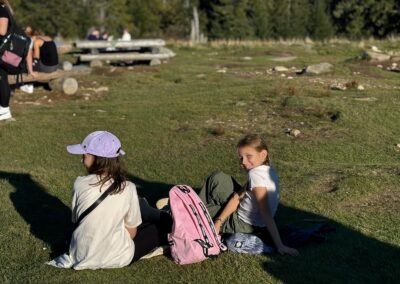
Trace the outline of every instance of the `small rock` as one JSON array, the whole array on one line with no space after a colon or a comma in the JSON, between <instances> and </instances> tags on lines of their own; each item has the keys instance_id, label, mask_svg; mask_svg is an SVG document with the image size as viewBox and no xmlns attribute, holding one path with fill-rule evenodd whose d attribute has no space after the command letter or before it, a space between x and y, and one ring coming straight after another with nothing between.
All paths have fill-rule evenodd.
<instances>
[{"instance_id":1,"label":"small rock","mask_svg":"<svg viewBox=\"0 0 400 284\"><path fill-rule=\"evenodd\" d=\"M204 74L197 74L196 77L199 78L204 78L207 76Z\"/></svg>"},{"instance_id":2,"label":"small rock","mask_svg":"<svg viewBox=\"0 0 400 284\"><path fill-rule=\"evenodd\" d=\"M87 101L91 98L88 97L85 97L84 100Z\"/></svg>"},{"instance_id":3,"label":"small rock","mask_svg":"<svg viewBox=\"0 0 400 284\"><path fill-rule=\"evenodd\" d=\"M76 113L73 113L72 116L75 117L76 115Z\"/></svg>"},{"instance_id":4,"label":"small rock","mask_svg":"<svg viewBox=\"0 0 400 284\"><path fill-rule=\"evenodd\" d=\"M133 66L130 66L126 69L131 70L135 69L134 68Z\"/></svg>"},{"instance_id":5,"label":"small rock","mask_svg":"<svg viewBox=\"0 0 400 284\"><path fill-rule=\"evenodd\" d=\"M341 83L335 83L331 85L330 84L330 89L334 90L338 90L343 91L347 89L347 87Z\"/></svg>"},{"instance_id":6,"label":"small rock","mask_svg":"<svg viewBox=\"0 0 400 284\"><path fill-rule=\"evenodd\" d=\"M390 55L385 54L372 51L365 51L361 56L361 58L372 62L381 62L390 60Z\"/></svg>"},{"instance_id":7,"label":"small rock","mask_svg":"<svg viewBox=\"0 0 400 284\"><path fill-rule=\"evenodd\" d=\"M301 134L300 130L296 129L292 129L290 132L290 135L296 137L297 137Z\"/></svg>"},{"instance_id":8,"label":"small rock","mask_svg":"<svg viewBox=\"0 0 400 284\"><path fill-rule=\"evenodd\" d=\"M102 113L106 113L106 111L101 109L97 109L96 112Z\"/></svg>"},{"instance_id":9,"label":"small rock","mask_svg":"<svg viewBox=\"0 0 400 284\"><path fill-rule=\"evenodd\" d=\"M286 74L281 74L281 77L286 77Z\"/></svg>"},{"instance_id":10,"label":"small rock","mask_svg":"<svg viewBox=\"0 0 400 284\"><path fill-rule=\"evenodd\" d=\"M236 106L240 107L248 105L247 104L247 103L239 101L239 102L236 103Z\"/></svg>"},{"instance_id":11,"label":"small rock","mask_svg":"<svg viewBox=\"0 0 400 284\"><path fill-rule=\"evenodd\" d=\"M228 71L225 69L219 69L218 68L217 73L225 73Z\"/></svg>"},{"instance_id":12,"label":"small rock","mask_svg":"<svg viewBox=\"0 0 400 284\"><path fill-rule=\"evenodd\" d=\"M372 102L377 101L377 98L373 97L367 97L363 98L356 98L353 100L359 101Z\"/></svg>"},{"instance_id":13,"label":"small rock","mask_svg":"<svg viewBox=\"0 0 400 284\"><path fill-rule=\"evenodd\" d=\"M115 72L116 68L117 67L114 67L110 69L109 72L111 73Z\"/></svg>"},{"instance_id":14,"label":"small rock","mask_svg":"<svg viewBox=\"0 0 400 284\"><path fill-rule=\"evenodd\" d=\"M103 65L102 61L100 60L92 60L89 65L91 66L89 67L95 68L102 67Z\"/></svg>"},{"instance_id":15,"label":"small rock","mask_svg":"<svg viewBox=\"0 0 400 284\"><path fill-rule=\"evenodd\" d=\"M252 60L252 57L246 56L241 58L243 59L241 60L248 60L246 61L251 60Z\"/></svg>"},{"instance_id":16,"label":"small rock","mask_svg":"<svg viewBox=\"0 0 400 284\"><path fill-rule=\"evenodd\" d=\"M382 69L383 67L384 66L380 64L378 65L377 66L377 67Z\"/></svg>"},{"instance_id":17,"label":"small rock","mask_svg":"<svg viewBox=\"0 0 400 284\"><path fill-rule=\"evenodd\" d=\"M362 85L358 85L357 88L357 90L361 91L365 90L364 86Z\"/></svg>"},{"instance_id":18,"label":"small rock","mask_svg":"<svg viewBox=\"0 0 400 284\"><path fill-rule=\"evenodd\" d=\"M398 148L400 148L400 143L399 143L395 146Z\"/></svg>"},{"instance_id":19,"label":"small rock","mask_svg":"<svg viewBox=\"0 0 400 284\"><path fill-rule=\"evenodd\" d=\"M48 99L48 102L51 103L53 101L50 99Z\"/></svg>"},{"instance_id":20,"label":"small rock","mask_svg":"<svg viewBox=\"0 0 400 284\"><path fill-rule=\"evenodd\" d=\"M287 79L294 79L292 78L294 77L291 76L287 77Z\"/></svg>"},{"instance_id":21,"label":"small rock","mask_svg":"<svg viewBox=\"0 0 400 284\"><path fill-rule=\"evenodd\" d=\"M106 86L102 86L93 90L97 93L102 92L108 92L109 90L110 89Z\"/></svg>"},{"instance_id":22,"label":"small rock","mask_svg":"<svg viewBox=\"0 0 400 284\"><path fill-rule=\"evenodd\" d=\"M273 69L274 71L279 72L284 72L289 71L289 69L283 66L275 66Z\"/></svg>"},{"instance_id":23,"label":"small rock","mask_svg":"<svg viewBox=\"0 0 400 284\"><path fill-rule=\"evenodd\" d=\"M161 60L156 58L157 59L152 59L149 64L151 66L156 66L161 64Z\"/></svg>"},{"instance_id":24,"label":"small rock","mask_svg":"<svg viewBox=\"0 0 400 284\"><path fill-rule=\"evenodd\" d=\"M310 74L314 74L316 75L329 72L332 71L333 65L329 63L324 62L324 63L317 64L308 66L305 71L305 73Z\"/></svg>"},{"instance_id":25,"label":"small rock","mask_svg":"<svg viewBox=\"0 0 400 284\"><path fill-rule=\"evenodd\" d=\"M378 49L379 48L375 46L371 46L371 50L375 52L381 53L382 51Z\"/></svg>"}]
</instances>

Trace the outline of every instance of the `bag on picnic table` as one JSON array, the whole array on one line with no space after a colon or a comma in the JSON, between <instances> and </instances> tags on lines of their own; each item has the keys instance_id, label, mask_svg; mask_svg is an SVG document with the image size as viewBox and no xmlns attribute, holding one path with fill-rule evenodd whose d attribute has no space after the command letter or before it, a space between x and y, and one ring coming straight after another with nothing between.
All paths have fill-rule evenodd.
<instances>
[{"instance_id":1,"label":"bag on picnic table","mask_svg":"<svg viewBox=\"0 0 400 284\"><path fill-rule=\"evenodd\" d=\"M221 241L220 236L216 233L213 222L210 215L202 201L191 187L186 185L177 185L172 188L169 193L169 198L170 206L174 223L171 232L168 237L171 247L171 255L175 262L182 265L200 262L209 258L215 257L219 255L221 251L226 251L226 246Z\"/></svg>"},{"instance_id":2,"label":"bag on picnic table","mask_svg":"<svg viewBox=\"0 0 400 284\"><path fill-rule=\"evenodd\" d=\"M25 33L16 23L11 13L8 8L4 6L8 13L9 17L9 33L4 37L3 41L0 45L0 66L6 70L9 74L18 75L22 75L22 73L26 72L26 58L28 53L31 40Z\"/></svg>"}]
</instances>

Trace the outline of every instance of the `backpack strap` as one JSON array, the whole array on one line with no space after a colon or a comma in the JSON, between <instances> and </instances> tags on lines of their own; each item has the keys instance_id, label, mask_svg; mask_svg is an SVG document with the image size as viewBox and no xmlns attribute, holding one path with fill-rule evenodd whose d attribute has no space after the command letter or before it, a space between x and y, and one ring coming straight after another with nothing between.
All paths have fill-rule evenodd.
<instances>
[{"instance_id":1,"label":"backpack strap","mask_svg":"<svg viewBox=\"0 0 400 284\"><path fill-rule=\"evenodd\" d=\"M7 12L9 17L9 28L10 30L9 34L12 34L14 32L16 25L15 19L14 18L9 8L7 7L9 6L3 5L3 9L4 7Z\"/></svg>"},{"instance_id":2,"label":"backpack strap","mask_svg":"<svg viewBox=\"0 0 400 284\"><path fill-rule=\"evenodd\" d=\"M226 251L227 249L225 245L221 242L215 230L215 228L214 223L213 223L208 211L203 203L204 202L199 202L199 206L201 207L206 218L208 222L214 236L214 237L218 244L221 250L222 251Z\"/></svg>"},{"instance_id":3,"label":"backpack strap","mask_svg":"<svg viewBox=\"0 0 400 284\"><path fill-rule=\"evenodd\" d=\"M114 181L105 192L89 207L81 214L80 215L77 222L76 221L76 225L75 229L76 229L84 218L91 212L107 197L111 191L115 189L117 184Z\"/></svg>"}]
</instances>

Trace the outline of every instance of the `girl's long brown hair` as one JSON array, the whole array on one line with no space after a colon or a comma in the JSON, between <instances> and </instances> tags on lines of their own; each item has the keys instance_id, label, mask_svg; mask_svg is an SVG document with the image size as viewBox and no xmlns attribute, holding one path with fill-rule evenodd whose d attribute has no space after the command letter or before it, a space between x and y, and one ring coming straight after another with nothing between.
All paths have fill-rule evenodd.
<instances>
[{"instance_id":1,"label":"girl's long brown hair","mask_svg":"<svg viewBox=\"0 0 400 284\"><path fill-rule=\"evenodd\" d=\"M100 181L93 185L100 185L102 189L104 184L111 180L116 184L115 189L110 192L110 195L115 194L121 193L124 189L126 184L126 179L125 172L119 159L119 157L113 158L106 158L102 157L94 156L95 158L92 166L88 170L88 174L95 174L100 177Z\"/></svg>"}]
</instances>

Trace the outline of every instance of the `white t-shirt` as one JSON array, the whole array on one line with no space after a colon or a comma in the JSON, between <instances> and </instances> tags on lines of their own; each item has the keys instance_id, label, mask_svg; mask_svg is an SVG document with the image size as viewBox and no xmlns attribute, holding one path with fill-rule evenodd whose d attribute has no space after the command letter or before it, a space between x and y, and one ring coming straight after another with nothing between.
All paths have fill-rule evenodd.
<instances>
[{"instance_id":1,"label":"white t-shirt","mask_svg":"<svg viewBox=\"0 0 400 284\"><path fill-rule=\"evenodd\" d=\"M265 188L268 192L267 199L268 203L268 207L272 216L274 216L276 212L278 206L279 200L279 188L278 177L275 171L272 167L266 165L262 165L252 169L248 173L248 184L245 195L239 204L238 213L239 218L245 222L254 226L265 227L265 223L260 213L256 198L252 190L257 187L261 187Z\"/></svg>"},{"instance_id":2,"label":"white t-shirt","mask_svg":"<svg viewBox=\"0 0 400 284\"><path fill-rule=\"evenodd\" d=\"M139 226L142 222L140 213L140 209L135 184L126 181L126 185L122 193L107 196L98 206L83 219L77 229L73 232L69 251L69 255L65 254L55 259L48 264L59 267L69 268L71 267L78 270L85 269L114 268L122 267L127 265L132 261L134 254L134 243L125 227L133 228ZM74 183L72 205L72 221L75 222L82 213L97 200L106 189L111 185L111 181L107 182L100 190L100 186L94 186L98 181L98 175L89 175L82 177L78 177Z\"/></svg>"}]
</instances>

